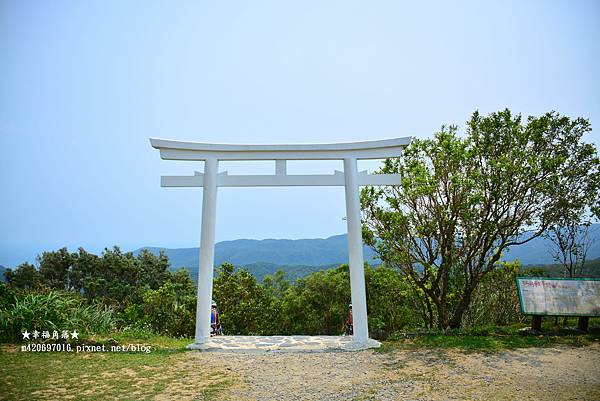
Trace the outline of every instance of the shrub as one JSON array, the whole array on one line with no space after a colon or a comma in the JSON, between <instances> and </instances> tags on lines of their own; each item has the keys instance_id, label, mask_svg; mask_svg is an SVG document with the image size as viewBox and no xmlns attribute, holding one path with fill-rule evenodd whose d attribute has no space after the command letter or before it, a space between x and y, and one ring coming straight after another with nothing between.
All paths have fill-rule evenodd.
<instances>
[{"instance_id":1,"label":"shrub","mask_svg":"<svg viewBox=\"0 0 600 401\"><path fill-rule=\"evenodd\" d=\"M236 270L232 264L224 263L219 269L213 285L213 297L216 301L221 313L220 315L223 331L228 334L265 335L277 333L271 331L278 323L278 314L274 312L275 299L267 289L256 281L255 277L246 270Z\"/></svg>"},{"instance_id":2,"label":"shrub","mask_svg":"<svg viewBox=\"0 0 600 401\"><path fill-rule=\"evenodd\" d=\"M143 316L142 321L146 322L156 333L174 336L194 336L196 305L196 298L193 294L193 289L183 287L169 281L156 290L149 290L144 294L143 301ZM137 313L129 308L129 313Z\"/></svg>"},{"instance_id":3,"label":"shrub","mask_svg":"<svg viewBox=\"0 0 600 401\"><path fill-rule=\"evenodd\" d=\"M0 327L2 341L20 341L22 337L21 333L26 330L30 331L75 330L83 334L106 333L114 328L114 317L112 309L100 304L86 305L81 297L70 294L52 291L46 294L38 294L34 293L16 296L15 302L0 310Z\"/></svg>"},{"instance_id":4,"label":"shrub","mask_svg":"<svg viewBox=\"0 0 600 401\"><path fill-rule=\"evenodd\" d=\"M503 264L491 272L483 278L473 296L471 304L467 312L464 317L463 322L467 327L497 325L505 325L519 321L523 318L520 314L518 297L515 280L520 268L520 262L503 262Z\"/></svg>"},{"instance_id":5,"label":"shrub","mask_svg":"<svg viewBox=\"0 0 600 401\"><path fill-rule=\"evenodd\" d=\"M384 266L380 266L376 268L369 268L365 269L366 277L367 301L368 308L369 328L371 336L378 339L385 339L395 332L399 331L411 326L418 326L421 322L421 318L415 310L414 305L414 294L405 279L398 270Z\"/></svg>"}]
</instances>

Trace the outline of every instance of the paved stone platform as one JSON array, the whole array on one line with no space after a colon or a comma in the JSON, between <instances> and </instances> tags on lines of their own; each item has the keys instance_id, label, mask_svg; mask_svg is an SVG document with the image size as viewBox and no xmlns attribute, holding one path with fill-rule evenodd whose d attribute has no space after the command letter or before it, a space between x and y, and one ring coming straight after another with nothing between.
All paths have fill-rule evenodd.
<instances>
[{"instance_id":1,"label":"paved stone platform","mask_svg":"<svg viewBox=\"0 0 600 401\"><path fill-rule=\"evenodd\" d=\"M372 348L379 348L380 342L371 339L365 344L356 343L352 341L352 336L309 336L297 335L295 336L221 336L211 337L210 340L203 344L190 344L187 348L205 351L236 352L267 352L271 351L284 352L314 352L339 351L348 351Z\"/></svg>"}]
</instances>

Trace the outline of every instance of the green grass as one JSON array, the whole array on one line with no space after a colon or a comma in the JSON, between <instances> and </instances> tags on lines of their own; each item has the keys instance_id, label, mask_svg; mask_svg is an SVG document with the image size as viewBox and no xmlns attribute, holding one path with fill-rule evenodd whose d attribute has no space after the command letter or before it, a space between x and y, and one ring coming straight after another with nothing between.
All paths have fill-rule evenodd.
<instances>
[{"instance_id":1,"label":"green grass","mask_svg":"<svg viewBox=\"0 0 600 401\"><path fill-rule=\"evenodd\" d=\"M569 319L565 328L554 325L554 318L550 317L544 319L541 333L523 333L518 329L527 328L528 324L519 324L498 328L493 327L452 331L445 333L438 332L420 333L410 333L400 334L384 342L379 352L390 352L397 349L458 349L466 351L473 351L496 352L513 349L533 347L545 347L561 345L570 346L583 346L596 342L600 342L600 318L590 318L590 328L588 333L578 333L568 328L577 325L577 319L573 318Z\"/></svg>"},{"instance_id":2,"label":"green grass","mask_svg":"<svg viewBox=\"0 0 600 401\"><path fill-rule=\"evenodd\" d=\"M73 399L85 401L104 400L150 400L160 396L172 399L218 399L235 381L228 372L208 368L199 362L194 353L186 352L185 346L193 341L189 338L172 338L141 331L130 331L101 336L91 336L84 340L86 344L106 345L143 344L151 347L151 353L135 352L78 353L58 352L22 352L18 343L0 346L0 400L26 400ZM491 352L530 347L543 347L560 345L581 346L600 341L600 318L591 319L589 334L579 334L554 325L554 318L544 318L542 334L522 334L518 330L528 325L522 324L499 328L493 327L453 331L445 334L437 332L406 334L384 343L378 352L389 352L402 349L442 351L448 349L456 349L465 352ZM567 326L576 326L576 319L569 319Z\"/></svg>"},{"instance_id":3,"label":"green grass","mask_svg":"<svg viewBox=\"0 0 600 401\"><path fill-rule=\"evenodd\" d=\"M174 399L206 399L207 396L214 397L222 390L228 388L232 383L226 372L211 370L198 364L192 353L183 352L192 339L179 339L146 334L146 338L132 337L132 333L120 333L109 337L90 338L87 343L112 345L113 344L145 344L151 347L151 353L137 352L76 353L62 352L22 352L19 345L3 345L0 352L0 400L39 400L68 398L86 401L101 400L150 400L159 395L167 394Z\"/></svg>"},{"instance_id":4,"label":"green grass","mask_svg":"<svg viewBox=\"0 0 600 401\"><path fill-rule=\"evenodd\" d=\"M170 353L175 352L182 352L186 350L185 347L194 341L192 338L178 337L172 337L160 335L145 331L140 331L137 330L133 331L119 332L109 335L92 336L88 339L100 344L121 343L141 343L150 345L153 348L154 352L166 352Z\"/></svg>"}]
</instances>

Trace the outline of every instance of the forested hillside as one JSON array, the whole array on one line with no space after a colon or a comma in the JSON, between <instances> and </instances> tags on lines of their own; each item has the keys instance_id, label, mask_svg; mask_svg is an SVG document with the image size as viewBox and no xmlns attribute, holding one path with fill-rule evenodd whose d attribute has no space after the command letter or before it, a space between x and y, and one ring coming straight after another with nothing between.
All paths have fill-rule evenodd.
<instances>
[{"instance_id":1,"label":"forested hillside","mask_svg":"<svg viewBox=\"0 0 600 401\"><path fill-rule=\"evenodd\" d=\"M562 265L556 264L551 264L543 265L526 265L521 267L521 272L535 272L544 273L540 275L551 277L563 277L564 269ZM583 277L587 277L596 278L600 277L600 258L595 259L586 261L585 265L580 276Z\"/></svg>"},{"instance_id":2,"label":"forested hillside","mask_svg":"<svg viewBox=\"0 0 600 401\"><path fill-rule=\"evenodd\" d=\"M338 235L323 239L301 239L297 240L281 239L270 239L260 240L242 239L231 241L218 242L215 247L215 266L227 262L240 266L258 263L269 263L283 265L321 266L347 263L347 240L346 235ZM134 251L135 256L143 249L147 249L156 255L163 250L169 258L173 268L194 266L198 266L199 252L198 247L173 249L156 247L146 247ZM365 260L372 263L375 257L374 251L365 245L364 250Z\"/></svg>"},{"instance_id":3,"label":"forested hillside","mask_svg":"<svg viewBox=\"0 0 600 401\"><path fill-rule=\"evenodd\" d=\"M279 239L253 240L243 239L232 241L217 242L215 249L215 266L227 262L247 269L260 280L267 274L272 274L279 269L283 269L291 279L305 276L311 272L347 263L347 239L345 234L330 237L325 239L307 239L295 240ZM503 259L507 261L518 261L527 268L554 264L555 262L550 254L551 244L547 239L540 237L525 244L513 247L506 254ZM197 275L199 256L199 248L183 248L175 249L151 247L135 250L133 255L138 255L142 249L146 249L156 255L163 251L169 258L172 270L182 267L186 268L194 279ZM588 253L588 261L600 258L600 224L594 224L590 229L590 237L592 244ZM380 261L371 247L364 246L365 261L371 265L378 265ZM555 269L548 267L548 271L556 274Z\"/></svg>"}]
</instances>

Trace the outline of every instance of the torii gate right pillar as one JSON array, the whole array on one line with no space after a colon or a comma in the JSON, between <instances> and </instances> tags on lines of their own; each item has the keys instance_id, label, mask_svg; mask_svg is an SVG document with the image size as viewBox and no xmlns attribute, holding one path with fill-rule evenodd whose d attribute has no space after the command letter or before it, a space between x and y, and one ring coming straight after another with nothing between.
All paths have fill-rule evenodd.
<instances>
[{"instance_id":1,"label":"torii gate right pillar","mask_svg":"<svg viewBox=\"0 0 600 401\"><path fill-rule=\"evenodd\" d=\"M353 313L353 342L360 344L366 344L368 340L368 329L364 265L361 222L357 160L353 158L345 158L344 163L345 191L347 226L347 230L349 263L352 305Z\"/></svg>"}]
</instances>

